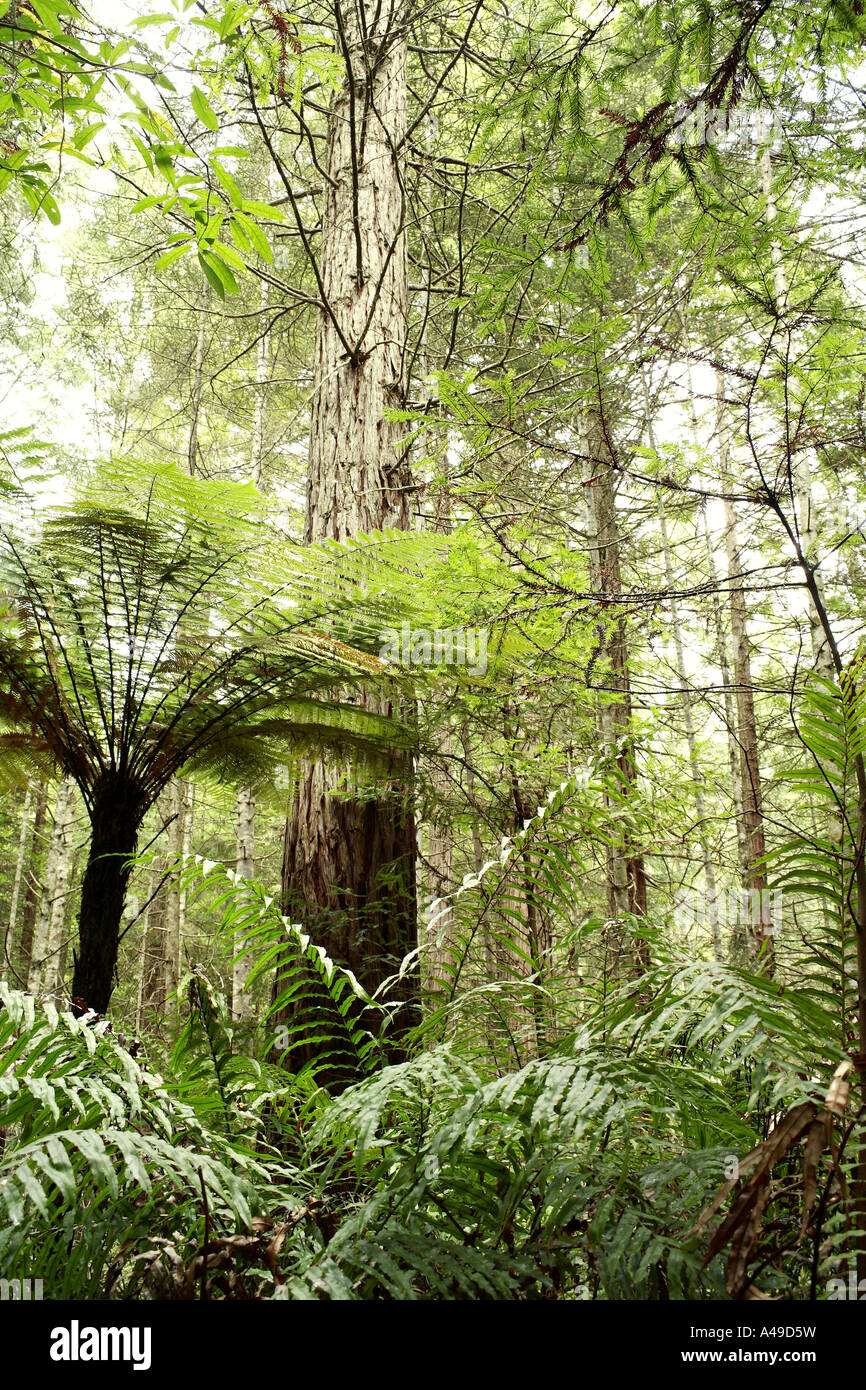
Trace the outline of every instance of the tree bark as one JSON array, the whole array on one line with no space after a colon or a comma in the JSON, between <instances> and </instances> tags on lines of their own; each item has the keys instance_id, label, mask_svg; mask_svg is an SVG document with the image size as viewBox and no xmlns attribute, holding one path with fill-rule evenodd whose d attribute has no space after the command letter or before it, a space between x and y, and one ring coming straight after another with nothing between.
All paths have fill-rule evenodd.
<instances>
[{"instance_id":1,"label":"tree bark","mask_svg":"<svg viewBox=\"0 0 866 1390\"><path fill-rule=\"evenodd\" d=\"M637 792L637 775L633 742L630 736L632 710L627 636L624 615L615 612L623 587L616 505L610 467L601 460L607 447L598 430L591 430L587 450L591 472L586 485L590 531L590 575L593 588L604 607L611 606L616 616L603 618L598 627L599 650L606 660L612 699L602 699L599 708L599 722L602 742L611 755L622 798L627 805ZM607 846L608 913L615 922L625 915L645 915L647 907L647 882L642 849L633 843L628 829L621 834L615 829L624 807L619 806L611 827L616 839ZM631 947L635 969L640 973L647 965L646 945L636 941Z\"/></svg>"},{"instance_id":2,"label":"tree bark","mask_svg":"<svg viewBox=\"0 0 866 1390\"><path fill-rule=\"evenodd\" d=\"M196 476L199 452L199 428L203 382L203 376L209 295L206 282L202 294L197 327L192 369L190 412L190 425L187 451L188 471L191 477Z\"/></svg>"},{"instance_id":3,"label":"tree bark","mask_svg":"<svg viewBox=\"0 0 866 1390\"><path fill-rule=\"evenodd\" d=\"M30 828L30 818L33 800L34 782L31 777L28 782L22 807L19 837L11 890L8 926L6 937L6 957L14 949L20 894ZM0 969L5 968L5 958Z\"/></svg>"},{"instance_id":4,"label":"tree bark","mask_svg":"<svg viewBox=\"0 0 866 1390\"><path fill-rule=\"evenodd\" d=\"M63 816L62 843L58 861L53 900L51 906L43 989L46 996L56 996L60 993L66 966L67 944L65 934L68 920L67 905L70 879L74 877L74 870L71 864L71 843L76 807L75 786L71 779L66 782L62 810L57 812ZM58 808L60 808L60 798L58 794Z\"/></svg>"},{"instance_id":5,"label":"tree bark","mask_svg":"<svg viewBox=\"0 0 866 1390\"><path fill-rule=\"evenodd\" d=\"M65 777L58 786L55 803L54 820L47 855L43 886L34 927L28 982L29 992L38 995L45 993L49 983L54 981L55 973L50 967L50 954L59 948L68 878L70 845L69 840L74 801L73 783Z\"/></svg>"},{"instance_id":6,"label":"tree bark","mask_svg":"<svg viewBox=\"0 0 866 1390\"><path fill-rule=\"evenodd\" d=\"M739 747L736 712L723 610L719 595L720 586L715 551L715 544L711 535L706 506L701 506L701 528L704 540L708 573L711 589L710 598L716 637L717 657L721 675L725 712L724 719L726 730L736 833L740 879L744 885L748 879L748 861L744 828L739 765ZM695 393L691 367L687 359L688 408L693 441L696 449L700 447L700 433L695 403ZM688 325L685 309L680 305L679 314L684 343L687 349L689 345Z\"/></svg>"},{"instance_id":7,"label":"tree bark","mask_svg":"<svg viewBox=\"0 0 866 1390\"><path fill-rule=\"evenodd\" d=\"M262 331L257 344L255 400L250 460L252 479L258 489L263 490L263 469L265 400L269 374L270 352L270 333ZM236 809L236 870L246 881L255 877L255 827L256 801L252 786L243 786L238 791ZM252 1001L245 988L252 964L249 958L241 956L232 960L232 1016L239 1021L250 1016ZM264 316L268 307L268 282L262 279L260 291L260 308Z\"/></svg>"},{"instance_id":8,"label":"tree bark","mask_svg":"<svg viewBox=\"0 0 866 1390\"><path fill-rule=\"evenodd\" d=\"M45 784L40 784L34 814L29 862L26 878L20 937L20 971L22 979L26 980L32 956L32 944L38 898L38 871L47 801L47 790Z\"/></svg>"},{"instance_id":9,"label":"tree bark","mask_svg":"<svg viewBox=\"0 0 866 1390\"><path fill-rule=\"evenodd\" d=\"M255 874L255 799L250 788L239 791L237 807L236 852L236 871L245 880L251 880ZM248 1018L251 1012L251 998L246 988L248 978L251 968L251 961L247 956L241 955L233 958L232 973L232 1016L237 1020ZM235 942L235 951L241 943Z\"/></svg>"},{"instance_id":10,"label":"tree bark","mask_svg":"<svg viewBox=\"0 0 866 1390\"><path fill-rule=\"evenodd\" d=\"M166 899L165 922L165 960L164 975L166 1008L176 1007L178 1001L174 999L180 982L186 919L186 891L176 882L169 885ZM169 828L169 861L173 870L179 870L190 854L194 793L191 782L176 778L169 788L168 805L171 822Z\"/></svg>"},{"instance_id":11,"label":"tree bark","mask_svg":"<svg viewBox=\"0 0 866 1390\"><path fill-rule=\"evenodd\" d=\"M93 787L90 811L92 837L82 883L78 950L75 954L72 990L74 1008L80 1013L90 1008L101 1015L106 1013L114 987L119 938L126 891L143 811L130 788L116 780L107 778Z\"/></svg>"},{"instance_id":12,"label":"tree bark","mask_svg":"<svg viewBox=\"0 0 866 1390\"><path fill-rule=\"evenodd\" d=\"M699 831L709 921L714 958L720 962L722 954L718 909L717 883L706 831L706 807L703 791L703 776L698 756L691 695L686 668L672 555L663 492L659 490L657 505L676 663ZM645 374L641 369L641 377L645 406L647 435L651 449L656 450L655 437Z\"/></svg>"},{"instance_id":13,"label":"tree bark","mask_svg":"<svg viewBox=\"0 0 866 1390\"><path fill-rule=\"evenodd\" d=\"M741 551L738 536L736 512L732 501L726 499L725 506L730 611L740 755L740 776L743 822L747 863L748 917L746 928L753 962L761 974L771 979L776 968L767 876L763 860L765 849L761 779ZM718 401L719 438L721 473L724 490L729 493L731 489L728 430L720 382Z\"/></svg>"},{"instance_id":14,"label":"tree bark","mask_svg":"<svg viewBox=\"0 0 866 1390\"><path fill-rule=\"evenodd\" d=\"M306 534L308 542L345 538L385 528L408 529L410 475L399 424L386 418L386 411L403 406L408 291L402 142L406 125L406 41L396 0L335 13L347 75L331 111L319 271L325 302L318 319L310 436ZM285 908L332 957L350 966L368 989L375 989L416 943L415 827L404 767L393 769L403 778L372 796L358 796L355 770L327 762L303 763L285 841L283 893ZM367 695L366 705L391 714L390 706ZM415 1011L406 1007L404 1025Z\"/></svg>"}]
</instances>

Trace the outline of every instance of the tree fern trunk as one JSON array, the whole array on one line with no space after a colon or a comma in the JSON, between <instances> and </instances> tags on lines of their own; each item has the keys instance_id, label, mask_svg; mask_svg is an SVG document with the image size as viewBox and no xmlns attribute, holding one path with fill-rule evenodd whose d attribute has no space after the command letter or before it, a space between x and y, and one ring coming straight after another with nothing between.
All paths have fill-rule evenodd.
<instances>
[{"instance_id":1,"label":"tree fern trunk","mask_svg":"<svg viewBox=\"0 0 866 1390\"><path fill-rule=\"evenodd\" d=\"M92 835L82 883L78 949L75 953L72 991L74 1007L80 1012L90 1008L102 1015L107 1011L114 986L119 937L126 893L142 812L130 789L115 782L93 788L90 810Z\"/></svg>"}]
</instances>

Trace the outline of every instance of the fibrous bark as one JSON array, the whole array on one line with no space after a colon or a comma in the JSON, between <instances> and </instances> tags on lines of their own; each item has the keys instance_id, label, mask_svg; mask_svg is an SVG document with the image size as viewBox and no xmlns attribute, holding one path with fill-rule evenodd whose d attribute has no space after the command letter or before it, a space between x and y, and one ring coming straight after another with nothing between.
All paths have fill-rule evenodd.
<instances>
[{"instance_id":1,"label":"fibrous bark","mask_svg":"<svg viewBox=\"0 0 866 1390\"><path fill-rule=\"evenodd\" d=\"M761 973L768 977L774 975L775 959L767 874L764 861L765 847L761 778L742 559L736 513L729 496L725 503L726 544L728 564L730 614L733 655L733 673L737 708L743 826L747 867L747 886L750 902L746 928L752 959ZM719 425L721 474L726 492L730 494L729 436L720 386L719 391Z\"/></svg>"},{"instance_id":2,"label":"fibrous bark","mask_svg":"<svg viewBox=\"0 0 866 1390\"><path fill-rule=\"evenodd\" d=\"M402 141L406 124L406 43L396 2L382 4L335 14L347 75L331 111L319 267L323 295L316 340L307 497L307 541L342 540L363 532L409 527L410 470L401 443L401 426L385 416L403 404L408 295ZM415 828L405 766L394 767L395 780L362 796L358 768L309 760L302 765L285 843L283 886L285 908L332 957L350 966L367 988L375 988L415 944ZM390 707L367 694L366 706L390 714Z\"/></svg>"},{"instance_id":3,"label":"fibrous bark","mask_svg":"<svg viewBox=\"0 0 866 1390\"><path fill-rule=\"evenodd\" d=\"M599 723L603 744L611 758L620 801L627 805L638 790L634 743L631 735L632 705L627 632L624 615L618 606L623 590L619 532L611 468L604 459L608 446L598 420L594 417L590 425L589 448L591 474L586 483L590 537L590 574L593 590L602 605L603 618L598 627L599 650L605 660L607 690L599 705ZM613 920L647 913L647 881L642 847L635 843L628 830L618 831L623 808L621 803L611 820L611 839L607 847L608 910ZM647 965L646 946L638 941L631 945L635 968L640 972Z\"/></svg>"},{"instance_id":4,"label":"fibrous bark","mask_svg":"<svg viewBox=\"0 0 866 1390\"><path fill-rule=\"evenodd\" d=\"M92 836L82 884L78 951L74 953L72 994L74 1007L80 1011L92 1009L99 1014L106 1013L114 986L120 930L128 881L143 809L132 788L120 781L107 776L93 787L90 811Z\"/></svg>"}]
</instances>

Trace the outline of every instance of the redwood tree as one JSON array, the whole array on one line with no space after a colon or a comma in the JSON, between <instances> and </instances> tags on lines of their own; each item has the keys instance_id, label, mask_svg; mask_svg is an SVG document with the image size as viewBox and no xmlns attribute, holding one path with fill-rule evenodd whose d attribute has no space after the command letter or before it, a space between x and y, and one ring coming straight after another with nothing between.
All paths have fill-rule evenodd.
<instances>
[{"instance_id":1,"label":"redwood tree","mask_svg":"<svg viewBox=\"0 0 866 1390\"><path fill-rule=\"evenodd\" d=\"M306 541L338 540L387 528L409 529L411 474L401 437L406 429L387 415L404 404L408 295L403 141L406 129L406 13L398 0L375 5L360 1L344 10L337 2L333 14L346 76L330 112L319 263L320 294L313 380L306 523ZM415 829L405 765L364 793L361 768L309 759L303 763L286 833L283 879L285 909L300 918L329 955L349 965L368 989L376 989L416 941ZM390 715L392 707L367 691L360 698L366 709Z\"/></svg>"}]
</instances>

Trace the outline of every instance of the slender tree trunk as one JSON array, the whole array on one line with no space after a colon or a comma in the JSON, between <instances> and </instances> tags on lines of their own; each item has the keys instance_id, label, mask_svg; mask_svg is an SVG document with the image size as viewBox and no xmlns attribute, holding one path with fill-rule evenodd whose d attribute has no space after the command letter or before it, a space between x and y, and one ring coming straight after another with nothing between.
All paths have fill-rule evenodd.
<instances>
[{"instance_id":1,"label":"slender tree trunk","mask_svg":"<svg viewBox=\"0 0 866 1390\"><path fill-rule=\"evenodd\" d=\"M430 783L434 801L427 829L427 873L429 888L423 965L424 992L435 1005L435 996L448 988L448 964L451 959L450 937L453 924L453 908L449 902L439 902L434 911L433 904L453 893L453 841L445 801L449 789L448 780L435 760L430 767ZM440 757L450 755L453 749L453 738L449 728L439 739L437 752Z\"/></svg>"},{"instance_id":2,"label":"slender tree trunk","mask_svg":"<svg viewBox=\"0 0 866 1390\"><path fill-rule=\"evenodd\" d=\"M738 537L736 512L732 501L726 499L725 508L730 610L740 754L740 777L748 875L746 885L749 897L747 930L753 959L759 971L769 978L774 974L775 962L767 876L763 861L765 849L761 780L743 575L743 565ZM725 492L731 491L728 431L721 386L719 382L719 438L721 473Z\"/></svg>"},{"instance_id":3,"label":"slender tree trunk","mask_svg":"<svg viewBox=\"0 0 866 1390\"><path fill-rule=\"evenodd\" d=\"M61 990L65 970L67 949L66 934L68 917L67 904L71 875L71 843L76 807L75 785L70 779L66 784L66 793L62 810L63 820L61 851L58 860L54 897L51 907L48 935L48 943L43 988L46 995L57 996ZM58 795L58 809L61 800Z\"/></svg>"},{"instance_id":4,"label":"slender tree trunk","mask_svg":"<svg viewBox=\"0 0 866 1390\"><path fill-rule=\"evenodd\" d=\"M535 975L539 986L544 987L548 979L553 941L548 922L545 917L526 857L521 857L519 889L527 939L519 944L528 959L531 973ZM530 1053L535 1056L545 1055L555 1032L555 1016L541 989L535 989L531 996L532 1030ZM509 775L515 811L514 831L519 834L530 814L514 764L509 764Z\"/></svg>"},{"instance_id":5,"label":"slender tree trunk","mask_svg":"<svg viewBox=\"0 0 866 1390\"><path fill-rule=\"evenodd\" d=\"M179 985L181 970L185 908L184 896L177 882L169 884L166 898L164 943L165 954L164 975L166 1008L175 1008L177 1003L175 996ZM169 836L169 860L173 871L183 862L186 832L188 784L176 778L168 789Z\"/></svg>"},{"instance_id":6,"label":"slender tree trunk","mask_svg":"<svg viewBox=\"0 0 866 1390\"><path fill-rule=\"evenodd\" d=\"M714 957L719 961L723 959L719 924L717 883L706 830L707 811L703 790L703 776L698 755L694 724L692 698L687 675L672 555L663 493L660 489L657 504L671 619L671 625L689 757L689 762L699 829L699 842L702 858L708 914ZM641 373L647 425L647 434L651 448L655 450L656 446L646 379L642 369Z\"/></svg>"},{"instance_id":7,"label":"slender tree trunk","mask_svg":"<svg viewBox=\"0 0 866 1390\"><path fill-rule=\"evenodd\" d=\"M307 502L307 540L312 542L409 525L410 474L398 424L386 418L386 410L403 406L408 292L402 145L406 119L406 44L396 0L336 12L340 45L349 73L331 111L319 271L327 307L319 312L314 371ZM355 785L356 772L330 763L307 761L302 767L285 843L283 891L286 910L303 922L329 954L350 966L367 988L375 988L416 943L415 831L406 765L395 766L395 780L373 798L331 794L339 785ZM390 707L367 697L367 705L391 714Z\"/></svg>"},{"instance_id":8,"label":"slender tree trunk","mask_svg":"<svg viewBox=\"0 0 866 1390\"><path fill-rule=\"evenodd\" d=\"M796 518L802 554L809 563L813 560L818 540L812 485L812 460L814 453L811 447L800 447L791 461L792 488L796 501ZM834 672L832 657L815 602L810 594L808 600L808 612L814 669L826 679L832 679ZM788 275L779 241L774 236L770 247L773 270L774 290L780 312L786 310L789 294ZM766 201L766 217L771 228L778 216L773 188L770 148L767 143L762 154L761 165L762 190ZM823 589L820 577L816 570L814 579L823 604Z\"/></svg>"},{"instance_id":9,"label":"slender tree trunk","mask_svg":"<svg viewBox=\"0 0 866 1390\"><path fill-rule=\"evenodd\" d=\"M743 816L737 724L737 718L723 609L719 594L720 582L716 560L715 543L711 534L706 506L701 506L701 529L704 540L707 567L711 590L711 606L716 639L717 658L721 675L725 713L724 717L727 741L735 825L737 838L738 862L741 882L744 886L748 879L748 861ZM688 406L693 441L696 448L700 448L700 433L695 404L695 393L691 368L687 360ZM685 309L679 305L679 314L684 344L688 349L689 341L688 325Z\"/></svg>"},{"instance_id":10,"label":"slender tree trunk","mask_svg":"<svg viewBox=\"0 0 866 1390\"><path fill-rule=\"evenodd\" d=\"M257 344L255 401L250 462L253 481L258 489L263 490L263 469L265 397L270 367L270 333L262 332ZM252 787L244 786L238 790L236 812L236 870L246 880L255 878L255 828L256 802ZM245 990L252 963L247 956L233 958L232 973L232 1016L239 1020L250 1016L252 1000ZM260 294L260 307L263 315L268 309L268 283L262 279Z\"/></svg>"},{"instance_id":11,"label":"slender tree trunk","mask_svg":"<svg viewBox=\"0 0 866 1390\"><path fill-rule=\"evenodd\" d=\"M615 497L610 467L601 460L607 447L597 426L591 433L585 453L590 456L586 488L590 536L590 575L593 588L603 606L598 631L599 649L607 665L606 681L611 690L611 699L603 693L598 707L601 738L613 761L621 799L626 806L637 794L637 775L633 742L630 736L632 712L627 637L624 617L618 608L623 588ZM622 833L616 828L622 819L623 805L612 807L611 829L616 839L607 846L608 911L614 922L626 915L645 915L647 906L647 884L643 854L627 830ZM640 972L647 967L647 951L643 943L636 942L631 946L635 969ZM613 617L606 616L604 610L613 609Z\"/></svg>"},{"instance_id":12,"label":"slender tree trunk","mask_svg":"<svg viewBox=\"0 0 866 1390\"><path fill-rule=\"evenodd\" d=\"M199 428L203 383L203 376L209 297L206 282L202 291L201 304L198 315L197 332L192 367L190 413L190 424L187 453L189 475L194 477L197 471L199 448Z\"/></svg>"},{"instance_id":13,"label":"slender tree trunk","mask_svg":"<svg viewBox=\"0 0 866 1390\"><path fill-rule=\"evenodd\" d=\"M179 894L175 885L170 885L166 897L164 945L164 981L166 1008L169 1008L179 983L180 956ZM170 818L168 850L169 861L173 867L179 858L181 850L182 828L182 796L180 784L176 779L168 789L168 814Z\"/></svg>"},{"instance_id":14,"label":"slender tree trunk","mask_svg":"<svg viewBox=\"0 0 866 1390\"><path fill-rule=\"evenodd\" d=\"M40 784L34 814L29 861L26 877L22 916L19 953L21 978L26 981L31 961L33 934L39 895L38 884L38 874L47 802L47 790L45 784Z\"/></svg>"},{"instance_id":15,"label":"slender tree trunk","mask_svg":"<svg viewBox=\"0 0 866 1390\"><path fill-rule=\"evenodd\" d=\"M712 611L715 630L717 657L722 680L726 732L736 833L740 880L744 886L748 879L748 860L740 772L740 752L733 676L729 659L728 642L719 590L721 582L716 565L714 545L705 508L702 512L702 527L705 541L708 575L712 589Z\"/></svg>"},{"instance_id":16,"label":"slender tree trunk","mask_svg":"<svg viewBox=\"0 0 866 1390\"><path fill-rule=\"evenodd\" d=\"M43 886L34 927L28 983L30 993L41 995L47 991L55 973L51 967L51 954L59 947L69 870L70 832L74 803L74 790L71 780L64 778L59 784L56 795L53 825L48 847Z\"/></svg>"},{"instance_id":17,"label":"slender tree trunk","mask_svg":"<svg viewBox=\"0 0 866 1390\"><path fill-rule=\"evenodd\" d=\"M166 979L166 950L168 893L165 885L158 889L149 909L148 926L148 940L143 1009L165 1015L167 1002ZM155 877L156 884L167 869L165 863L161 858Z\"/></svg>"},{"instance_id":18,"label":"slender tree trunk","mask_svg":"<svg viewBox=\"0 0 866 1390\"><path fill-rule=\"evenodd\" d=\"M473 856L473 867L476 875L480 873L484 863L484 849L480 826L481 818L476 794L475 771L475 759L468 722L464 720L461 726L461 745L463 750L466 794L471 812L471 833ZM488 924L489 919L485 919L483 931L487 978L491 982L498 978L499 969L495 951L490 935Z\"/></svg>"},{"instance_id":19,"label":"slender tree trunk","mask_svg":"<svg viewBox=\"0 0 866 1390\"><path fill-rule=\"evenodd\" d=\"M148 970L151 920L153 914L160 876L160 862L156 858L151 867L147 890L147 897L140 924L140 946L135 1018L135 1031L137 1035L141 1033L146 1002L150 1002L148 995L148 986L149 974Z\"/></svg>"},{"instance_id":20,"label":"slender tree trunk","mask_svg":"<svg viewBox=\"0 0 866 1390\"><path fill-rule=\"evenodd\" d=\"M465 765L466 790L472 812L471 823L471 832L473 848L473 859L475 874L479 873L484 863L483 841L480 830L478 808L476 798L474 756L468 721L464 721L461 727L461 742Z\"/></svg>"},{"instance_id":21,"label":"slender tree trunk","mask_svg":"<svg viewBox=\"0 0 866 1390\"><path fill-rule=\"evenodd\" d=\"M28 781L21 813L21 823L10 897L10 907L4 959L0 966L0 970L5 970L7 959L14 950L20 894L30 830L30 819L33 801L34 783L32 777Z\"/></svg>"},{"instance_id":22,"label":"slender tree trunk","mask_svg":"<svg viewBox=\"0 0 866 1390\"><path fill-rule=\"evenodd\" d=\"M432 807L426 830L427 853L426 864L427 886L424 929L419 933L422 949L422 988L426 999L434 1008L449 988L449 967L452 960L454 910L449 898L455 888L453 872L453 833L448 808L450 785L447 769L454 751L454 734L446 713L450 697L431 695L418 702L423 716L425 709L433 722L440 721L435 747L428 768ZM452 531L447 463L443 489L437 491L434 505L426 519L426 526L443 535ZM422 375L426 375L426 322L420 350L422 361Z\"/></svg>"},{"instance_id":23,"label":"slender tree trunk","mask_svg":"<svg viewBox=\"0 0 866 1390\"><path fill-rule=\"evenodd\" d=\"M247 788L239 794L237 812L236 853L236 871L245 880L251 880L255 874L255 815L256 803L251 791ZM252 963L247 956L241 955L234 957L232 971L232 1016L239 1021L248 1018L251 1012L251 999L246 987ZM234 945L237 951L239 942Z\"/></svg>"}]
</instances>

